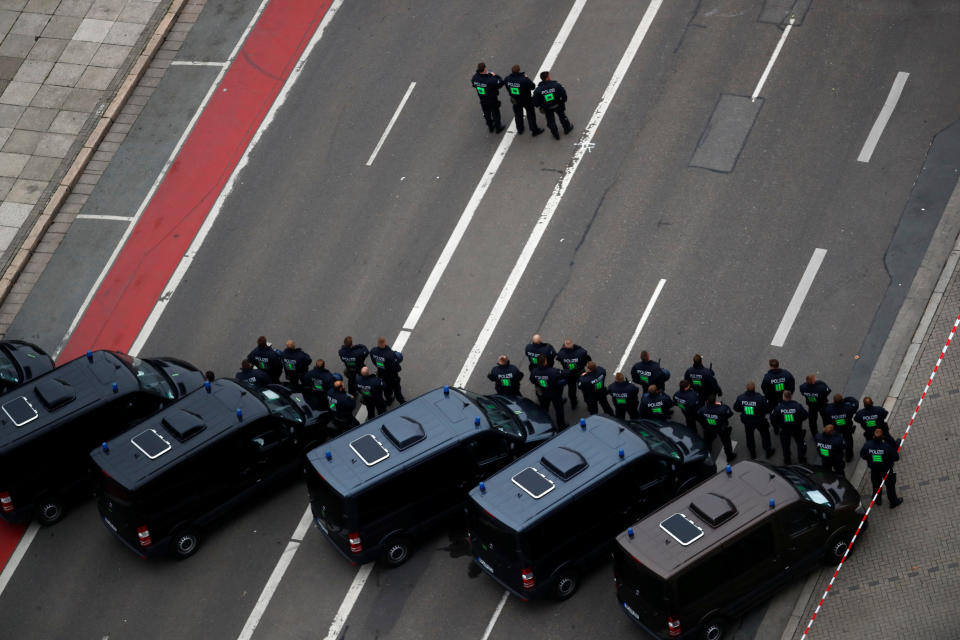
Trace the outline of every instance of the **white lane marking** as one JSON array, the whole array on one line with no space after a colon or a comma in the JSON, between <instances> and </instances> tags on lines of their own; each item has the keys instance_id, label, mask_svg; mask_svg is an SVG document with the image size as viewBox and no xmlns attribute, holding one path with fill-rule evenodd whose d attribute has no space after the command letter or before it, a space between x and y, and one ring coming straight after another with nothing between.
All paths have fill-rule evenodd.
<instances>
[{"instance_id":1,"label":"white lane marking","mask_svg":"<svg viewBox=\"0 0 960 640\"><path fill-rule=\"evenodd\" d=\"M758 97L764 84L767 79L770 72L794 24L794 18L791 18L789 23L785 28L765 69L751 97L752 103Z\"/></svg>"},{"instance_id":2,"label":"white lane marking","mask_svg":"<svg viewBox=\"0 0 960 640\"><path fill-rule=\"evenodd\" d=\"M216 61L171 61L170 65L175 66L210 67L224 67L230 63L226 61L222 62ZM232 61L233 57L231 56L230 60Z\"/></svg>"},{"instance_id":3,"label":"white lane marking","mask_svg":"<svg viewBox=\"0 0 960 640\"><path fill-rule=\"evenodd\" d=\"M156 178L138 208L130 224L123 234L77 312L66 333L51 355L55 360L71 336L100 286L116 260L119 254L153 196L180 152L185 142L228 69L230 65L225 65L217 75ZM268 0L262 0L255 13L241 35L229 57L233 60L265 8Z\"/></svg>"},{"instance_id":4,"label":"white lane marking","mask_svg":"<svg viewBox=\"0 0 960 640\"><path fill-rule=\"evenodd\" d=\"M630 353L634 347L639 335L649 316L667 280L661 278L643 313L620 361L613 373L622 372Z\"/></svg>"},{"instance_id":5,"label":"white lane marking","mask_svg":"<svg viewBox=\"0 0 960 640\"><path fill-rule=\"evenodd\" d=\"M366 163L366 166L371 166L398 118L401 111L416 85L416 82L411 82L408 88L387 125L375 148Z\"/></svg>"},{"instance_id":6,"label":"white lane marking","mask_svg":"<svg viewBox=\"0 0 960 640\"><path fill-rule=\"evenodd\" d=\"M510 594L509 591L505 590L486 628L481 640L488 640L499 617L507 601Z\"/></svg>"},{"instance_id":7,"label":"white lane marking","mask_svg":"<svg viewBox=\"0 0 960 640\"><path fill-rule=\"evenodd\" d=\"M574 176L581 161L586 153L587 145L580 144L543 209L491 311L455 382L455 386L462 387L466 385L521 278ZM663 0L652 0L614 72L581 136L580 143L590 143L616 93L652 22Z\"/></svg>"},{"instance_id":8,"label":"white lane marking","mask_svg":"<svg viewBox=\"0 0 960 640\"><path fill-rule=\"evenodd\" d=\"M341 631L348 617L372 571L374 565L372 562L361 566L354 578L331 624L327 634L324 640L337 640L340 636Z\"/></svg>"},{"instance_id":9,"label":"white lane marking","mask_svg":"<svg viewBox=\"0 0 960 640\"><path fill-rule=\"evenodd\" d=\"M262 617L268 604L279 584L312 521L312 512L309 504L294 533L280 557L244 626L237 640L250 640Z\"/></svg>"},{"instance_id":10,"label":"white lane marking","mask_svg":"<svg viewBox=\"0 0 960 640\"><path fill-rule=\"evenodd\" d=\"M74 219L104 220L105 221L117 221L130 222L136 219L132 216L107 215L95 214L77 214Z\"/></svg>"},{"instance_id":11,"label":"white lane marking","mask_svg":"<svg viewBox=\"0 0 960 640\"><path fill-rule=\"evenodd\" d=\"M14 573L25 555L29 547L39 530L40 526L37 522L32 522L28 527L0 574L0 596L2 594L12 578Z\"/></svg>"},{"instance_id":12,"label":"white lane marking","mask_svg":"<svg viewBox=\"0 0 960 640\"><path fill-rule=\"evenodd\" d=\"M398 336L392 344L392 349L399 352L402 352L411 334L411 331L405 329L401 330Z\"/></svg>"},{"instance_id":13,"label":"white lane marking","mask_svg":"<svg viewBox=\"0 0 960 640\"><path fill-rule=\"evenodd\" d=\"M827 249L817 248L811 257L777 330L770 345L782 348L789 333L827 252Z\"/></svg>"},{"instance_id":14,"label":"white lane marking","mask_svg":"<svg viewBox=\"0 0 960 640\"><path fill-rule=\"evenodd\" d=\"M249 162L250 157L263 135L272 123L279 108L283 106L294 85L299 78L309 56L343 3L343 0L334 0L325 15L284 84L272 105L247 146L240 160L235 167L184 256L171 276L164 290L140 331L130 350L130 355L136 355L146 342L204 242L219 215L228 196L232 193L238 176ZM237 55L235 50L230 57L231 61Z\"/></svg>"},{"instance_id":15,"label":"white lane marking","mask_svg":"<svg viewBox=\"0 0 960 640\"><path fill-rule=\"evenodd\" d=\"M884 104L868 135L863 147L857 159L859 162L868 163L885 128L899 100L909 75L907 72L899 71L895 79Z\"/></svg>"},{"instance_id":16,"label":"white lane marking","mask_svg":"<svg viewBox=\"0 0 960 640\"><path fill-rule=\"evenodd\" d=\"M516 127L512 121L462 213L405 322L403 328L412 331L416 326L453 255L462 239L480 203L491 184L501 164L515 137ZM539 68L544 69L551 68L577 20L587 0L576 0L570 10L562 26Z\"/></svg>"}]
</instances>

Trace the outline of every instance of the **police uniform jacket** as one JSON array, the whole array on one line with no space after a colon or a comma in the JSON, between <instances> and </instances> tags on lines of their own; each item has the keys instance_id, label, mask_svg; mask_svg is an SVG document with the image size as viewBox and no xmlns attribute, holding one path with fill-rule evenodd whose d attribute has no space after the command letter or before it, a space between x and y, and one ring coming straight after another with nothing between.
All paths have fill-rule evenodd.
<instances>
[{"instance_id":1,"label":"police uniform jacket","mask_svg":"<svg viewBox=\"0 0 960 640\"><path fill-rule=\"evenodd\" d=\"M472 85L475 89L482 104L494 104L498 103L498 94L499 88L503 86L503 79L499 76L495 74L485 73L475 73L472 79Z\"/></svg>"},{"instance_id":2,"label":"police uniform jacket","mask_svg":"<svg viewBox=\"0 0 960 640\"><path fill-rule=\"evenodd\" d=\"M561 369L569 376L575 375L579 376L582 372L587 362L591 360L589 353L583 348L578 345L574 345L571 349L561 348L557 353L556 360L559 361Z\"/></svg>"},{"instance_id":3,"label":"police uniform jacket","mask_svg":"<svg viewBox=\"0 0 960 640\"><path fill-rule=\"evenodd\" d=\"M267 347L257 347L250 352L246 358L252 365L274 377L279 377L282 367L279 355L273 348Z\"/></svg>"},{"instance_id":4,"label":"police uniform jacket","mask_svg":"<svg viewBox=\"0 0 960 640\"><path fill-rule=\"evenodd\" d=\"M699 396L696 391L691 388L687 390L679 390L673 395L673 399L677 406L686 414L695 416L700 406L700 401Z\"/></svg>"},{"instance_id":5,"label":"police uniform jacket","mask_svg":"<svg viewBox=\"0 0 960 640\"><path fill-rule=\"evenodd\" d=\"M746 425L762 426L767 424L766 415L770 409L765 396L759 392L753 391L754 392L746 391L737 397L734 403L733 410L741 414L741 421Z\"/></svg>"},{"instance_id":6,"label":"police uniform jacket","mask_svg":"<svg viewBox=\"0 0 960 640\"><path fill-rule=\"evenodd\" d=\"M537 395L542 397L551 398L561 397L563 389L567 383L565 375L559 370L553 367L536 367L531 370L531 380L535 386Z\"/></svg>"},{"instance_id":7,"label":"police uniform jacket","mask_svg":"<svg viewBox=\"0 0 960 640\"><path fill-rule=\"evenodd\" d=\"M833 459L838 461L842 459L844 454L845 444L844 437L835 431L829 436L822 432L816 434L815 440L819 456L824 459Z\"/></svg>"},{"instance_id":8,"label":"police uniform jacket","mask_svg":"<svg viewBox=\"0 0 960 640\"><path fill-rule=\"evenodd\" d=\"M778 404L782 398L783 391L787 390L793 392L795 389L795 380L791 373L784 369L779 368L769 370L763 377L761 385L761 390L768 400L775 399Z\"/></svg>"},{"instance_id":9,"label":"police uniform jacket","mask_svg":"<svg viewBox=\"0 0 960 640\"><path fill-rule=\"evenodd\" d=\"M551 111L555 111L561 109L563 104L567 101L567 95L562 85L559 82L552 80L540 82L534 92L534 104L538 107Z\"/></svg>"},{"instance_id":10,"label":"police uniform jacket","mask_svg":"<svg viewBox=\"0 0 960 640\"><path fill-rule=\"evenodd\" d=\"M339 357L348 371L358 371L364 366L365 360L369 352L366 346L362 344L355 344L351 347L341 347L338 352Z\"/></svg>"},{"instance_id":11,"label":"police uniform jacket","mask_svg":"<svg viewBox=\"0 0 960 640\"><path fill-rule=\"evenodd\" d=\"M553 367L555 358L557 354L552 345L548 343L542 342L539 344L530 343L525 348L525 354L531 369L537 366L537 358L542 355L546 357L548 367Z\"/></svg>"},{"instance_id":12,"label":"police uniform jacket","mask_svg":"<svg viewBox=\"0 0 960 640\"><path fill-rule=\"evenodd\" d=\"M661 392L665 389L665 384L669 379L669 373L656 362L650 360L645 361L639 361L633 365L630 372L632 381L645 387L654 383Z\"/></svg>"},{"instance_id":13,"label":"police uniform jacket","mask_svg":"<svg viewBox=\"0 0 960 640\"><path fill-rule=\"evenodd\" d=\"M816 383L812 384L804 382L799 387L799 391L803 396L809 408L819 413L828 401L829 395L832 391L828 385L819 379Z\"/></svg>"},{"instance_id":14,"label":"police uniform jacket","mask_svg":"<svg viewBox=\"0 0 960 640\"><path fill-rule=\"evenodd\" d=\"M603 367L597 366L595 370L586 372L578 379L578 387L585 396L593 397L606 395L607 391L605 384L606 371Z\"/></svg>"},{"instance_id":15,"label":"police uniform jacket","mask_svg":"<svg viewBox=\"0 0 960 640\"><path fill-rule=\"evenodd\" d=\"M821 412L821 415L825 424L831 423L835 425L837 429L847 433L852 433L854 412L852 408L844 402L839 403L831 403L825 406Z\"/></svg>"},{"instance_id":16,"label":"police uniform jacket","mask_svg":"<svg viewBox=\"0 0 960 640\"><path fill-rule=\"evenodd\" d=\"M242 369L234 376L237 380L255 387L263 387L271 384L272 380L268 374L265 371L256 368Z\"/></svg>"},{"instance_id":17,"label":"police uniform jacket","mask_svg":"<svg viewBox=\"0 0 960 640\"><path fill-rule=\"evenodd\" d=\"M861 408L854 416L854 421L858 423L864 431L868 439L872 438L874 429L880 428L887 432L890 430L886 421L889 412L881 406L875 406Z\"/></svg>"},{"instance_id":18,"label":"police uniform jacket","mask_svg":"<svg viewBox=\"0 0 960 640\"><path fill-rule=\"evenodd\" d=\"M525 375L513 364L501 365L498 364L493 367L487 377L491 381L495 382L495 387L496 393L506 395L520 395L519 385Z\"/></svg>"},{"instance_id":19,"label":"police uniform jacket","mask_svg":"<svg viewBox=\"0 0 960 640\"><path fill-rule=\"evenodd\" d=\"M808 418L808 413L799 402L793 400L780 402L772 411L770 415L770 419L773 424L785 429L790 430L801 429L804 421Z\"/></svg>"},{"instance_id":20,"label":"police uniform jacket","mask_svg":"<svg viewBox=\"0 0 960 640\"><path fill-rule=\"evenodd\" d=\"M720 390L712 368L701 366L691 366L686 371L684 377L690 381L693 389L703 397L712 394L719 394Z\"/></svg>"},{"instance_id":21,"label":"police uniform jacket","mask_svg":"<svg viewBox=\"0 0 960 640\"><path fill-rule=\"evenodd\" d=\"M860 452L860 457L867 461L868 467L872 470L886 471L892 468L894 462L899 460L899 454L896 446L883 440L879 440L871 439L865 443Z\"/></svg>"},{"instance_id":22,"label":"police uniform jacket","mask_svg":"<svg viewBox=\"0 0 960 640\"><path fill-rule=\"evenodd\" d=\"M523 72L512 73L503 79L512 103L524 106L528 106L532 105L532 93L535 88L535 84Z\"/></svg>"},{"instance_id":23,"label":"police uniform jacket","mask_svg":"<svg viewBox=\"0 0 960 640\"><path fill-rule=\"evenodd\" d=\"M729 428L729 419L733 417L733 413L729 406L722 404L705 405L699 409L697 419L705 431L712 431L716 433L720 433L724 430Z\"/></svg>"},{"instance_id":24,"label":"police uniform jacket","mask_svg":"<svg viewBox=\"0 0 960 640\"><path fill-rule=\"evenodd\" d=\"M400 362L403 357L391 349L389 345L384 347L375 347L369 351L370 358L376 368L377 374L382 377L396 377L402 369Z\"/></svg>"},{"instance_id":25,"label":"police uniform jacket","mask_svg":"<svg viewBox=\"0 0 960 640\"><path fill-rule=\"evenodd\" d=\"M303 384L317 391L326 391L332 388L335 379L334 374L325 368L315 366L303 376Z\"/></svg>"},{"instance_id":26,"label":"police uniform jacket","mask_svg":"<svg viewBox=\"0 0 960 640\"><path fill-rule=\"evenodd\" d=\"M281 352L280 357L283 369L288 375L301 376L308 372L312 358L300 348L291 349L287 348Z\"/></svg>"},{"instance_id":27,"label":"police uniform jacket","mask_svg":"<svg viewBox=\"0 0 960 640\"><path fill-rule=\"evenodd\" d=\"M383 395L384 383L379 377L373 374L365 376L358 374L356 380L357 391L360 397L363 402L377 402L383 399Z\"/></svg>"},{"instance_id":28,"label":"police uniform jacket","mask_svg":"<svg viewBox=\"0 0 960 640\"><path fill-rule=\"evenodd\" d=\"M356 407L356 401L352 396L344 391L340 391L332 387L327 393L328 407L338 418L351 417Z\"/></svg>"},{"instance_id":29,"label":"police uniform jacket","mask_svg":"<svg viewBox=\"0 0 960 640\"><path fill-rule=\"evenodd\" d=\"M662 392L654 394L647 393L643 395L640 400L640 412L643 417L656 418L666 418L675 404L669 396Z\"/></svg>"},{"instance_id":30,"label":"police uniform jacket","mask_svg":"<svg viewBox=\"0 0 960 640\"><path fill-rule=\"evenodd\" d=\"M623 382L615 382L608 387L608 392L613 399L616 406L625 406L629 407L637 405L639 394L639 387L629 382L625 381Z\"/></svg>"}]
</instances>

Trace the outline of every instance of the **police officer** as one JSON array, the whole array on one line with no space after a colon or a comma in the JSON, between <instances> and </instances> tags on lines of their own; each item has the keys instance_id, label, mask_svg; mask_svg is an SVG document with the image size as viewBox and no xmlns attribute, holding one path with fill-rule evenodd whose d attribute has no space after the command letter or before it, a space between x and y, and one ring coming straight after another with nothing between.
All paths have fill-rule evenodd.
<instances>
[{"instance_id":1,"label":"police officer","mask_svg":"<svg viewBox=\"0 0 960 640\"><path fill-rule=\"evenodd\" d=\"M357 375L356 384L361 402L367 409L369 419L386 412L386 403L384 399L385 384L382 379L370 371L369 367L363 367Z\"/></svg>"},{"instance_id":2,"label":"police officer","mask_svg":"<svg viewBox=\"0 0 960 640\"><path fill-rule=\"evenodd\" d=\"M328 390L327 395L328 407L333 414L332 423L339 434L359 424L353 414L356 407L356 402L353 396L346 392L343 381L339 380L335 380L333 386Z\"/></svg>"},{"instance_id":3,"label":"police officer","mask_svg":"<svg viewBox=\"0 0 960 640\"><path fill-rule=\"evenodd\" d=\"M326 393L333 385L335 381L335 375L325 367L325 361L322 359L318 359L314 367L304 375L301 382L305 398L312 407L327 407L327 397Z\"/></svg>"},{"instance_id":4,"label":"police officer","mask_svg":"<svg viewBox=\"0 0 960 640\"><path fill-rule=\"evenodd\" d=\"M831 389L825 382L818 380L815 374L811 374L806 377L805 382L798 387L805 400L809 415L809 421L808 426L812 436L816 436L818 430L817 417L823 406L827 403Z\"/></svg>"},{"instance_id":5,"label":"police officer","mask_svg":"<svg viewBox=\"0 0 960 640\"><path fill-rule=\"evenodd\" d=\"M541 109L545 116L547 125L555 139L560 139L555 119L559 119L565 134L569 134L573 127L565 113L565 104L567 100L567 95L562 85L558 82L551 80L549 71L543 71L540 75L541 81L534 92L534 104Z\"/></svg>"},{"instance_id":6,"label":"police officer","mask_svg":"<svg viewBox=\"0 0 960 640\"><path fill-rule=\"evenodd\" d=\"M241 363L241 368L235 376L236 380L255 387L265 387L271 383L271 378L265 371L255 368L248 359L243 359Z\"/></svg>"},{"instance_id":7,"label":"police officer","mask_svg":"<svg viewBox=\"0 0 960 640\"><path fill-rule=\"evenodd\" d=\"M722 403L715 395L711 394L707 399L705 404L698 411L698 419L703 429L705 443L707 450L711 452L714 439L719 437L728 462L736 459L736 454L733 450L730 436L733 430L729 425L729 419L734 415L729 406Z\"/></svg>"},{"instance_id":8,"label":"police officer","mask_svg":"<svg viewBox=\"0 0 960 640\"><path fill-rule=\"evenodd\" d=\"M834 431L834 425L825 422L822 433L815 434L814 438L819 455L821 463L823 467L840 475L844 475L845 462L844 461L844 452L845 446L844 439L842 435Z\"/></svg>"},{"instance_id":9,"label":"police officer","mask_svg":"<svg viewBox=\"0 0 960 640\"><path fill-rule=\"evenodd\" d=\"M257 368L267 373L270 377L272 382L279 383L282 370L282 366L277 351L270 346L265 336L261 336L257 338L257 347L248 354L247 359Z\"/></svg>"},{"instance_id":10,"label":"police officer","mask_svg":"<svg viewBox=\"0 0 960 640\"><path fill-rule=\"evenodd\" d=\"M821 412L822 417L825 424L829 422L835 425L835 431L841 434L844 438L845 442L846 462L852 461L854 452L853 447L853 437L854 427L853 418L857 409L847 402L841 394L838 393L833 396L833 402L824 406Z\"/></svg>"},{"instance_id":11,"label":"police officer","mask_svg":"<svg viewBox=\"0 0 960 640\"><path fill-rule=\"evenodd\" d=\"M542 337L538 334L534 334L531 339L531 343L527 344L525 348L525 353L528 360L530 370L537 366L537 363L540 356L546 357L548 367L553 367L556 355L556 352L551 344L542 341Z\"/></svg>"},{"instance_id":12,"label":"police officer","mask_svg":"<svg viewBox=\"0 0 960 640\"><path fill-rule=\"evenodd\" d=\"M681 410L683 414L688 428L696 431L697 419L697 412L702 405L699 396L692 386L689 380L684 379L679 382L679 390L674 394L673 399L675 403Z\"/></svg>"},{"instance_id":13,"label":"police officer","mask_svg":"<svg viewBox=\"0 0 960 640\"><path fill-rule=\"evenodd\" d=\"M668 419L674 406L673 400L666 394L660 391L655 384L651 384L641 398L639 404L639 412L641 417L659 419Z\"/></svg>"},{"instance_id":14,"label":"police officer","mask_svg":"<svg viewBox=\"0 0 960 640\"><path fill-rule=\"evenodd\" d=\"M795 390L795 380L790 372L780 368L779 361L775 359L768 360L769 370L764 376L761 383L761 391L766 397L770 407L775 407L781 402L784 391L790 391L791 395ZM778 426L774 422L774 428L775 432L779 432Z\"/></svg>"},{"instance_id":15,"label":"police officer","mask_svg":"<svg viewBox=\"0 0 960 640\"><path fill-rule=\"evenodd\" d=\"M771 411L764 395L756 391L755 383L751 381L746 384L746 390L735 399L733 410L741 414L740 419L744 426L747 446L751 459L756 459L755 431L759 431L762 446L768 460L776 451L772 446L770 436L770 426L766 416Z\"/></svg>"},{"instance_id":16,"label":"police officer","mask_svg":"<svg viewBox=\"0 0 960 640\"><path fill-rule=\"evenodd\" d=\"M666 388L666 383L670 378L670 372L659 365L659 362L654 362L650 357L648 352L645 350L640 353L640 361L634 364L630 371L631 375L631 380L643 388L647 388L651 384L656 385L658 389L663 390Z\"/></svg>"},{"instance_id":17,"label":"police officer","mask_svg":"<svg viewBox=\"0 0 960 640\"><path fill-rule=\"evenodd\" d=\"M684 377L690 381L693 389L698 393L701 403L704 403L707 397L711 395L715 395L720 398L723 395L712 368L703 365L701 354L695 354L693 358L693 365L686 370Z\"/></svg>"},{"instance_id":18,"label":"police officer","mask_svg":"<svg viewBox=\"0 0 960 640\"><path fill-rule=\"evenodd\" d=\"M540 405L546 412L552 404L554 409L558 430L564 429L567 425L565 421L563 397L563 387L567 385L566 377L561 371L549 365L546 356L539 356L537 366L530 371L530 378L536 389L536 394Z\"/></svg>"},{"instance_id":19,"label":"police officer","mask_svg":"<svg viewBox=\"0 0 960 640\"><path fill-rule=\"evenodd\" d=\"M622 419L629 415L630 418L635 419L639 418L638 405L639 391L639 387L627 381L623 373L619 372L615 374L615 382L608 387L608 391L613 400L613 404L616 417Z\"/></svg>"},{"instance_id":20,"label":"police officer","mask_svg":"<svg viewBox=\"0 0 960 640\"><path fill-rule=\"evenodd\" d=\"M598 405L603 408L605 415L615 415L606 398L608 391L605 385L605 378L606 372L604 368L599 366L592 360L585 364L585 369L581 375L578 385L582 393L590 415L596 415L598 411Z\"/></svg>"},{"instance_id":21,"label":"police officer","mask_svg":"<svg viewBox=\"0 0 960 640\"><path fill-rule=\"evenodd\" d=\"M559 363L561 369L567 377L568 392L571 408L576 410L577 404L577 387L579 380L587 362L592 361L589 353L583 348L575 344L571 339L566 339L563 344L563 347L557 352L556 359Z\"/></svg>"},{"instance_id":22,"label":"police officer","mask_svg":"<svg viewBox=\"0 0 960 640\"><path fill-rule=\"evenodd\" d=\"M301 349L297 347L293 340L286 341L286 347L280 354L281 364L287 380L291 386L298 387L304 374L306 374L310 366L312 360L310 356Z\"/></svg>"},{"instance_id":23,"label":"police officer","mask_svg":"<svg viewBox=\"0 0 960 640\"><path fill-rule=\"evenodd\" d=\"M384 398L387 405L391 405L395 398L399 404L406 403L401 390L399 371L401 371L402 353L392 350L384 337L380 336L377 340L377 346L370 350L370 357L376 369L376 373L384 383Z\"/></svg>"},{"instance_id":24,"label":"police officer","mask_svg":"<svg viewBox=\"0 0 960 640\"><path fill-rule=\"evenodd\" d=\"M870 440L876 427L882 429L885 435L884 439L892 444L897 444L889 432L889 426L887 423L888 411L882 406L876 407L871 397L868 396L863 398L863 408L858 411L854 417L854 421L860 425L863 431L865 441Z\"/></svg>"},{"instance_id":25,"label":"police officer","mask_svg":"<svg viewBox=\"0 0 960 640\"><path fill-rule=\"evenodd\" d=\"M792 439L796 446L798 461L802 464L807 464L806 455L807 449L803 427L803 422L807 419L808 414L801 404L793 400L791 391L785 389L782 393L782 401L775 406L770 415L770 420L779 436L784 456L784 464L791 465L791 455L790 444Z\"/></svg>"},{"instance_id":26,"label":"police officer","mask_svg":"<svg viewBox=\"0 0 960 640\"><path fill-rule=\"evenodd\" d=\"M490 132L501 133L505 128L501 123L500 104L498 93L503 84L503 79L487 69L485 63L481 61L477 66L477 70L472 79L472 85L478 95L484 118Z\"/></svg>"},{"instance_id":27,"label":"police officer","mask_svg":"<svg viewBox=\"0 0 960 640\"><path fill-rule=\"evenodd\" d=\"M897 447L884 440L883 430L877 427L873 434L873 438L865 443L860 452L860 457L867 461L867 465L870 469L873 488L875 495L879 491L884 478L886 476L885 486L887 486L891 509L895 508L901 504L903 500L896 495L896 474L893 470L893 465L899 458ZM877 505L882 504L882 494L878 494L876 501Z\"/></svg>"},{"instance_id":28,"label":"police officer","mask_svg":"<svg viewBox=\"0 0 960 640\"><path fill-rule=\"evenodd\" d=\"M351 336L346 336L343 341L343 345L339 350L338 354L345 367L344 374L349 391L352 395L356 395L356 376L364 365L367 356L369 352L366 346L362 344L354 344Z\"/></svg>"},{"instance_id":29,"label":"police officer","mask_svg":"<svg viewBox=\"0 0 960 640\"><path fill-rule=\"evenodd\" d=\"M525 375L515 365L511 364L509 358L505 355L500 355L497 360L497 364L493 367L487 377L495 383L495 393L508 396L521 396L519 385Z\"/></svg>"},{"instance_id":30,"label":"police officer","mask_svg":"<svg viewBox=\"0 0 960 640\"><path fill-rule=\"evenodd\" d=\"M512 105L518 135L524 133L524 125L523 116L525 110L531 133L534 137L544 132L544 129L539 128L536 121L535 111L531 94L535 88L534 83L521 70L520 66L515 64L511 69L512 73L504 79Z\"/></svg>"}]
</instances>

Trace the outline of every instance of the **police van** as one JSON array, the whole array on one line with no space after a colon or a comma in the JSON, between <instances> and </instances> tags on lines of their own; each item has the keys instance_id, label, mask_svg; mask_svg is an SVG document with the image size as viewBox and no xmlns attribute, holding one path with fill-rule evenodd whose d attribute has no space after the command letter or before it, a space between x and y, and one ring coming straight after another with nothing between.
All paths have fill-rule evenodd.
<instances>
[{"instance_id":1,"label":"police van","mask_svg":"<svg viewBox=\"0 0 960 640\"><path fill-rule=\"evenodd\" d=\"M11 522L26 520L34 515L41 524L50 525L61 519L69 502L90 493L90 483L86 481L90 448L127 428L131 424L169 405L202 385L203 374L191 364L170 358L140 359L116 352L96 351L62 365L0 397L0 516Z\"/></svg>"},{"instance_id":2,"label":"police van","mask_svg":"<svg viewBox=\"0 0 960 640\"><path fill-rule=\"evenodd\" d=\"M716 472L716 465L700 438L681 424L645 420L626 422L604 416L592 416L571 427L471 490L467 510L469 539L474 560L484 571L524 601L547 593L563 601L575 592L583 575L608 553L614 538L625 526Z\"/></svg>"},{"instance_id":3,"label":"police van","mask_svg":"<svg viewBox=\"0 0 960 640\"><path fill-rule=\"evenodd\" d=\"M737 617L824 561L839 563L865 511L856 488L841 475L802 466L776 467L762 462L742 461L704 483L620 533L614 548L614 567L617 598L625 614L649 634L659 638L702 638L713 640L725 638Z\"/></svg>"},{"instance_id":4,"label":"police van","mask_svg":"<svg viewBox=\"0 0 960 640\"><path fill-rule=\"evenodd\" d=\"M444 388L431 391L361 425L308 453L304 471L315 523L335 548L356 565L380 558L388 566L398 566L407 560L417 540L448 516L461 513L470 488L523 453L554 436L555 430L548 414L526 398L495 395L483 396L461 389Z\"/></svg>"},{"instance_id":5,"label":"police van","mask_svg":"<svg viewBox=\"0 0 960 640\"><path fill-rule=\"evenodd\" d=\"M188 558L198 550L201 532L231 511L252 504L254 498L276 488L280 482L296 478L304 449L323 441L323 429L330 414L312 410L301 396L277 384L258 390L232 379L217 379L158 414L96 448L89 454L96 466L98 507L105 526L138 555L145 557L169 553L178 558Z\"/></svg>"}]
</instances>

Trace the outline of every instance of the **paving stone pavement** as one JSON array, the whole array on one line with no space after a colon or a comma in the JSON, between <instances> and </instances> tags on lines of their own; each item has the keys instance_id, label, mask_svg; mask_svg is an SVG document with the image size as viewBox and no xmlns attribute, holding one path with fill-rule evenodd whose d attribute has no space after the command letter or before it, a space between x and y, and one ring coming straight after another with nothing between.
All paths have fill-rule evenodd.
<instances>
[{"instance_id":1,"label":"paving stone pavement","mask_svg":"<svg viewBox=\"0 0 960 640\"><path fill-rule=\"evenodd\" d=\"M955 613L960 599L960 459L960 339L956 340L947 352L901 452L901 461L894 466L898 476L898 492L905 502L898 508L890 511L887 501L871 510L869 530L857 541L853 554L848 558L809 634L810 639L916 638L954 640L960 637L960 617ZM960 310L960 267L953 273L890 420L892 433L902 435ZM834 570L821 574L794 638L800 637ZM861 495L869 495L872 489L868 473L860 487ZM863 439L857 436L858 447Z\"/></svg>"}]
</instances>

